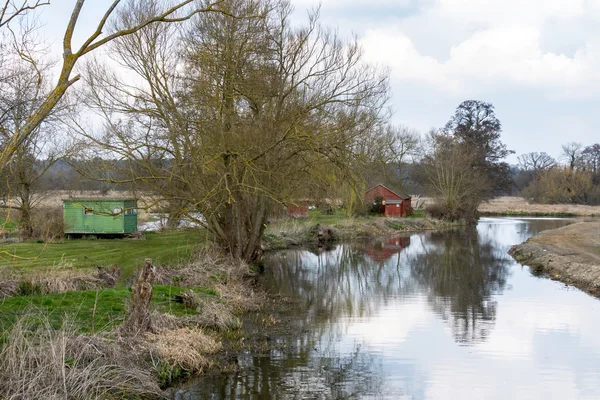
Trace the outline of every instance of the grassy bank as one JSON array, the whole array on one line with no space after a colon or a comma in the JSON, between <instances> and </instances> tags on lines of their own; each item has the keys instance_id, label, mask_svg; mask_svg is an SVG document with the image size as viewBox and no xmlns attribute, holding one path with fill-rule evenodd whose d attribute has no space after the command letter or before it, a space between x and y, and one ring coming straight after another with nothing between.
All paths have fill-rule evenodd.
<instances>
[{"instance_id":1,"label":"grassy bank","mask_svg":"<svg viewBox=\"0 0 600 400\"><path fill-rule=\"evenodd\" d=\"M460 222L450 222L437 220L426 217L421 209L410 217L398 218L391 218L380 216L348 217L340 213L332 215L323 214L317 211L310 212L308 217L295 219L287 218L271 222L267 228L264 239L265 247L270 250L286 248L292 246L316 244L322 241L331 242L392 235L402 232L412 232L447 229L464 225Z\"/></svg>"},{"instance_id":2,"label":"grassy bank","mask_svg":"<svg viewBox=\"0 0 600 400\"><path fill-rule=\"evenodd\" d=\"M83 269L118 264L121 268L125 278L129 277L138 265L142 263L145 258L152 258L155 264L160 265L164 264L175 265L189 261L195 252L206 243L206 232L202 230L186 230L184 231L146 232L143 239L84 239L62 240L50 243L41 243L34 241L4 244L0 245L0 269L11 269L25 271L60 266L64 268Z\"/></svg>"},{"instance_id":3,"label":"grassy bank","mask_svg":"<svg viewBox=\"0 0 600 400\"><path fill-rule=\"evenodd\" d=\"M58 398L82 399L95 398L125 398L134 399L161 398L163 388L188 375L200 373L214 365L216 359L220 360L224 342L241 337L242 317L246 312L256 310L265 302L262 292L253 290L252 280L253 272L248 265L225 256L209 247L199 252L191 262L177 266L157 266L151 278L152 292L148 312L148 330L131 329L132 291L130 287L119 286L100 290L74 291L57 294L37 294L0 299L0 391L5 397L35 399ZM226 367L226 363L219 362L219 367Z\"/></svg>"}]
</instances>

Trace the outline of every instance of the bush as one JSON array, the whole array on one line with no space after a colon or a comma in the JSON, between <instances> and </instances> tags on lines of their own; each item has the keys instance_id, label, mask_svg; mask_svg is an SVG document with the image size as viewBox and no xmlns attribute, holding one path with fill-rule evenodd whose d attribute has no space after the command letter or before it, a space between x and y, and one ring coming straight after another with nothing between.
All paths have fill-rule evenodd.
<instances>
[{"instance_id":1,"label":"bush","mask_svg":"<svg viewBox=\"0 0 600 400\"><path fill-rule=\"evenodd\" d=\"M592 174L588 172L572 170L568 168L554 168L542 173L539 178L531 182L520 194L525 198L531 200L537 203L548 204L600 204L600 187L593 185L592 178Z\"/></svg>"},{"instance_id":2,"label":"bush","mask_svg":"<svg viewBox=\"0 0 600 400\"><path fill-rule=\"evenodd\" d=\"M460 205L453 206L436 201L425 208L425 212L432 218L440 220L444 220L453 222L461 220L464 220L468 222L473 222L477 220L478 214L476 207L473 204L472 206L460 204Z\"/></svg>"},{"instance_id":3,"label":"bush","mask_svg":"<svg viewBox=\"0 0 600 400\"><path fill-rule=\"evenodd\" d=\"M34 211L32 216L33 238L45 241L46 242L58 239L64 237L64 232L65 228L62 209L58 208L41 208Z\"/></svg>"}]
</instances>

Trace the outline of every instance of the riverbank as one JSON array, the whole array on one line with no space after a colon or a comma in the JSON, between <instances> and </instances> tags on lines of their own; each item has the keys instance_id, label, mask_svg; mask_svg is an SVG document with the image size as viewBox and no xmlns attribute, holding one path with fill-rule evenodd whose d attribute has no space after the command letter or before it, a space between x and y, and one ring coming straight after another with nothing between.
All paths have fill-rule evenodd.
<instances>
[{"instance_id":1,"label":"riverbank","mask_svg":"<svg viewBox=\"0 0 600 400\"><path fill-rule=\"evenodd\" d=\"M583 216L587 217L600 216L600 206L595 206L568 204L536 204L527 202L523 197L504 196L482 203L478 210L482 216L520 216L543 217L568 217Z\"/></svg>"},{"instance_id":2,"label":"riverbank","mask_svg":"<svg viewBox=\"0 0 600 400\"><path fill-rule=\"evenodd\" d=\"M572 285L593 295L600 296L600 221L577 223L564 227L543 232L521 244L513 246L508 253L519 262L530 266L533 273L548 276L553 279Z\"/></svg>"},{"instance_id":3,"label":"riverbank","mask_svg":"<svg viewBox=\"0 0 600 400\"><path fill-rule=\"evenodd\" d=\"M139 271L125 287L121 284L101 290L71 291L59 294L37 294L4 298L0 303L0 393L9 398L45 399L50 397L79 399L98 398L122 398L137 399L162 398L164 389L183 378L215 368L234 368L235 358L231 357L231 343L244 344L243 321L246 314L258 311L267 301L263 291L255 287L257 274L249 265L232 259L209 247L202 250L194 261L181 266L165 267L157 266L143 270L152 271L141 281Z\"/></svg>"},{"instance_id":4,"label":"riverbank","mask_svg":"<svg viewBox=\"0 0 600 400\"><path fill-rule=\"evenodd\" d=\"M416 232L451 229L464 226L463 222L451 222L438 220L427 217L421 212L413 216L402 218L389 218L376 216L358 217L346 217L341 215L325 216L314 214L307 218L293 219L283 219L269 224L264 236L263 245L265 251L305 246L328 244L344 241L389 236L405 232Z\"/></svg>"}]
</instances>

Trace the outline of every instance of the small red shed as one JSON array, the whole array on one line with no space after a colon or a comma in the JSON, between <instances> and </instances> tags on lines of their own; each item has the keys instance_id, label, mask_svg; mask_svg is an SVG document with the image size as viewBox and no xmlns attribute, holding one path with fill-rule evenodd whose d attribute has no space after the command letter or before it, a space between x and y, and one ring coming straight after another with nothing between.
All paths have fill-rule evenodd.
<instances>
[{"instance_id":1,"label":"small red shed","mask_svg":"<svg viewBox=\"0 0 600 400\"><path fill-rule=\"evenodd\" d=\"M365 199L368 204L374 204L377 198L382 199L380 212L386 216L391 216L402 217L412 214L411 197L400 193L387 187L382 184L379 184L365 191Z\"/></svg>"},{"instance_id":2,"label":"small red shed","mask_svg":"<svg viewBox=\"0 0 600 400\"><path fill-rule=\"evenodd\" d=\"M290 203L286 205L287 211L288 216L296 218L303 217L308 217L309 213L308 214L309 208L309 200L302 200L294 203Z\"/></svg>"}]
</instances>

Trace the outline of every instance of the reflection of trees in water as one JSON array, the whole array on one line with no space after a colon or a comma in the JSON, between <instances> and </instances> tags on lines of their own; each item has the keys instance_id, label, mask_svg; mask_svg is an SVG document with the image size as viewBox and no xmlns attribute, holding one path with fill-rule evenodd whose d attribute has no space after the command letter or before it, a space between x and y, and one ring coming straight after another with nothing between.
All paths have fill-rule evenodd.
<instances>
[{"instance_id":1,"label":"reflection of trees in water","mask_svg":"<svg viewBox=\"0 0 600 400\"><path fill-rule=\"evenodd\" d=\"M387 304L391 297L399 293L408 293L415 290L414 285L410 285L410 277L401 275L406 269L405 261L400 255L403 248L397 241L392 241L396 253L389 252L387 248L382 251L380 242L372 243L359 243L351 245L341 245L334 249L317 255L301 250L284 252L274 255L268 263L269 276L265 284L272 291L297 299L301 302L300 318L304 317L306 322L313 327L321 326L328 328L328 323L338 321L340 316L369 317L380 307ZM386 254L385 261L374 262L372 256L376 254ZM373 245L378 247L377 253L373 251ZM404 237L405 243L411 243Z\"/></svg>"},{"instance_id":2,"label":"reflection of trees in water","mask_svg":"<svg viewBox=\"0 0 600 400\"><path fill-rule=\"evenodd\" d=\"M449 323L456 341L465 344L484 340L493 327L496 311L496 304L490 297L504 289L509 273L510 258L494 243L494 237L502 233L499 225L497 234L479 235L475 228L460 231L432 233L412 236L413 246L406 250L410 240L406 242L394 238L373 242L339 246L331 251L315 254L300 250L281 253L271 259L267 267L271 269L267 286L279 293L298 299L301 303L299 314L305 318L304 322L318 333L332 328L331 323L339 320L341 316L364 317L370 316L396 296L425 292L436 313Z\"/></svg>"},{"instance_id":3,"label":"reflection of trees in water","mask_svg":"<svg viewBox=\"0 0 600 400\"><path fill-rule=\"evenodd\" d=\"M484 340L492 329L496 314L496 303L490 298L504 289L509 273L510 258L495 244L494 237L499 236L488 230L482 236L475 229L465 231L414 235L408 240L389 240L341 245L327 251L314 253L304 250L295 250L273 254L268 261L264 284L270 291L299 300L297 319L299 336L278 338L283 350L273 350L262 356L247 356L241 360L242 373L216 378L216 382L203 382L195 389L199 392L181 398L198 399L211 392L214 399L237 398L273 399L321 398L330 399L368 397L381 398L386 390L392 390L385 382L386 373L383 369L382 358L361 347L359 343L347 344L348 337L344 336L348 317L357 318L373 316L389 302L396 302L399 295L411 298L424 294L433 308L449 325L457 342L466 344ZM386 394L389 398L397 397L403 393ZM411 386L409 392L414 394L415 388Z\"/></svg>"},{"instance_id":4,"label":"reflection of trees in water","mask_svg":"<svg viewBox=\"0 0 600 400\"><path fill-rule=\"evenodd\" d=\"M314 349L314 342L310 340L290 351L280 354L273 354L269 357L251 357L243 365L244 374L215 377L213 381L205 381L185 392L180 393L180 398L199 399L209 397L213 399L233 399L242 398L265 399L338 399L358 398L364 396L381 397L384 389L384 373L380 362L373 355L363 351L360 345L355 345L352 351L342 356L334 351L319 352L318 357L313 357Z\"/></svg>"},{"instance_id":5,"label":"reflection of trees in water","mask_svg":"<svg viewBox=\"0 0 600 400\"><path fill-rule=\"evenodd\" d=\"M434 233L429 236L423 252L415 255L410 259L411 274L420 285L428 290L428 298L434 309L450 326L457 342L467 344L484 340L492 329L496 314L496 302L490 299L492 295L503 291L509 272L510 259L504 253L497 250L491 241L482 241L475 229L469 229L461 233Z\"/></svg>"}]
</instances>

